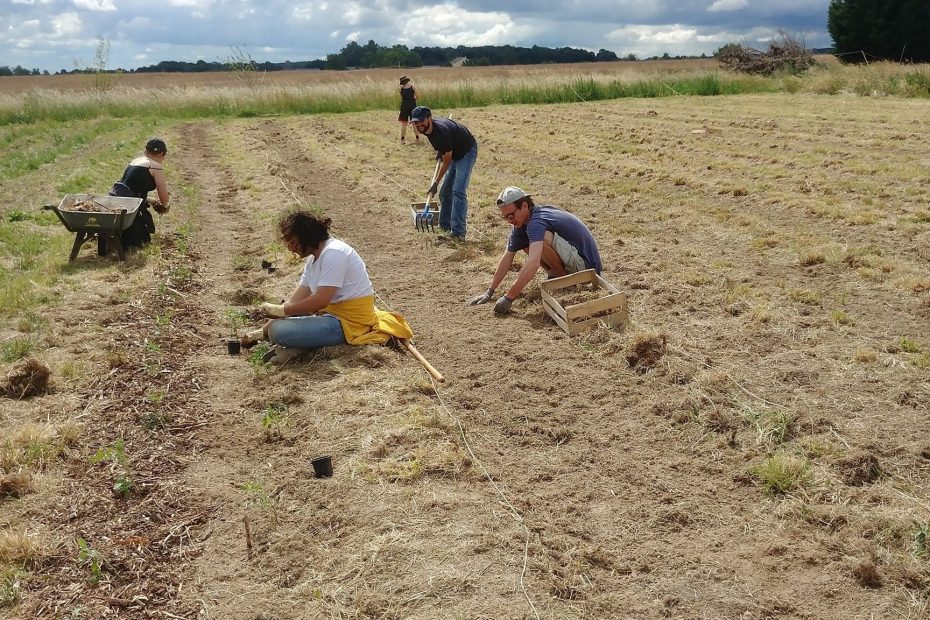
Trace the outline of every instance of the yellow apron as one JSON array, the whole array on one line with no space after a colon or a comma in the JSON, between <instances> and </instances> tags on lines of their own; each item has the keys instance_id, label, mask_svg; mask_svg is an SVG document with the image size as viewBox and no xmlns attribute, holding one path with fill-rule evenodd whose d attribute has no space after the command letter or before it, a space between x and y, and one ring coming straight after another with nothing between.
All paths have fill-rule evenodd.
<instances>
[{"instance_id":1,"label":"yellow apron","mask_svg":"<svg viewBox=\"0 0 930 620\"><path fill-rule=\"evenodd\" d=\"M410 339L414 335L409 325L401 315L377 309L374 304L374 296L367 296L330 304L319 312L331 314L339 319L347 342L352 345L385 344L392 336L402 339Z\"/></svg>"}]
</instances>

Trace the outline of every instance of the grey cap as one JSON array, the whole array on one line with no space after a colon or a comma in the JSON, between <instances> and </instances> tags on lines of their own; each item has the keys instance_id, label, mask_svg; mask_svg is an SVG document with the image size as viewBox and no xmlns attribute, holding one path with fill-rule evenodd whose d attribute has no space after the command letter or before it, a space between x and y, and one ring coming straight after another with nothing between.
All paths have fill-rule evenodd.
<instances>
[{"instance_id":1,"label":"grey cap","mask_svg":"<svg viewBox=\"0 0 930 620\"><path fill-rule=\"evenodd\" d=\"M529 194L519 187L510 186L503 189L498 196L497 201L498 206L509 204L530 196Z\"/></svg>"}]
</instances>

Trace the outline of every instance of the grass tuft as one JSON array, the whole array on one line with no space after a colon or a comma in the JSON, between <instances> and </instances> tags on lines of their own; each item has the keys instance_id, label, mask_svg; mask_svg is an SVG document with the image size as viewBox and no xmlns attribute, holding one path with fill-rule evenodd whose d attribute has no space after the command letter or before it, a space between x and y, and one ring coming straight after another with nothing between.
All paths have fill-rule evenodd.
<instances>
[{"instance_id":1,"label":"grass tuft","mask_svg":"<svg viewBox=\"0 0 930 620\"><path fill-rule=\"evenodd\" d=\"M751 473L761 484L765 493L770 496L786 495L804 488L812 482L812 476L809 465L806 460L786 453L778 453L769 457L762 463L751 469Z\"/></svg>"}]
</instances>

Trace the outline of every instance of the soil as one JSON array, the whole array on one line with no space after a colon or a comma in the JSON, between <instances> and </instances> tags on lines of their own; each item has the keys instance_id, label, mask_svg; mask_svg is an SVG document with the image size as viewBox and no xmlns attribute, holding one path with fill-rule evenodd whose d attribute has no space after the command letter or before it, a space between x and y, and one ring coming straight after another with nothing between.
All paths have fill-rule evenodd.
<instances>
[{"instance_id":1,"label":"soil","mask_svg":"<svg viewBox=\"0 0 930 620\"><path fill-rule=\"evenodd\" d=\"M575 122L565 135L564 107L456 110L482 144L471 191L468 240L461 246L439 244L409 223L409 204L431 176L432 154L425 146L399 149L389 114L186 122L163 134L171 143L172 212L159 221L158 252L136 254L119 267L85 253L75 263L60 303L47 311L56 391L30 400L4 403L4 429L31 421L79 421L83 435L36 475L36 492L3 503L4 523L40 534L47 543L9 618L168 618L237 620L322 618L806 618L927 617L929 567L916 548L914 524L930 523L930 464L925 429L930 392L921 353L902 349L901 336L930 347L924 317L927 226L907 215L927 198L924 105L920 102L795 96L636 100L571 107ZM358 249L370 271L380 306L403 314L414 328L416 347L447 379L436 384L410 356L389 347L332 347L271 371L226 352L223 311L253 295L276 302L294 286L302 266L275 243L274 218L291 207L320 208L334 221L333 233ZM486 288L508 232L490 198L514 182L580 216L599 239L607 279L630 297L630 324L568 338L545 314L534 282L505 318L464 302ZM809 466L808 486L788 494L767 496L753 471L771 456L786 453ZM792 431L777 443L762 422L778 411L793 414ZM105 558L98 580L78 554L78 537ZM310 460L332 454L334 477L315 479ZM797 258L813 245L826 250L827 261L805 267ZM85 363L86 376L68 379L61 360ZM691 138L692 127L727 127L722 134ZM122 438L126 462L105 455ZM128 472L134 484L127 492L114 486ZM867 217L849 203L885 210Z\"/></svg>"}]
</instances>

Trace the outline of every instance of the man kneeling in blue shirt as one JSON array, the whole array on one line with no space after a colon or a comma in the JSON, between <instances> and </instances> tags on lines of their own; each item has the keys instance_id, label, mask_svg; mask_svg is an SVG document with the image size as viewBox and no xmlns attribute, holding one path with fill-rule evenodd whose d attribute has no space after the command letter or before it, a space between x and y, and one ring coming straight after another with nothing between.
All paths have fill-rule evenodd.
<instances>
[{"instance_id":1,"label":"man kneeling in blue shirt","mask_svg":"<svg viewBox=\"0 0 930 620\"><path fill-rule=\"evenodd\" d=\"M535 205L530 195L518 187L506 187L498 196L497 203L502 217L512 225L506 251L501 257L487 291L469 301L469 305L485 304L493 300L496 288L500 285L512 265L515 254L522 250L527 252L528 256L516 280L507 293L499 298L494 307L495 314L505 314L510 312L512 303L533 278L540 267L544 268L552 278L593 268L599 275L602 267L597 245L589 229L577 217L554 206Z\"/></svg>"}]
</instances>

